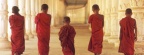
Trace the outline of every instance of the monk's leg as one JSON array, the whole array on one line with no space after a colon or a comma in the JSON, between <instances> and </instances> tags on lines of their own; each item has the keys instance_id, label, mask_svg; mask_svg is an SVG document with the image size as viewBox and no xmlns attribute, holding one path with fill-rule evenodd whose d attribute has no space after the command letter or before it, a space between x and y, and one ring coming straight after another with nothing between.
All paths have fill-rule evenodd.
<instances>
[{"instance_id":1,"label":"monk's leg","mask_svg":"<svg viewBox=\"0 0 144 55\"><path fill-rule=\"evenodd\" d=\"M127 53L127 55L134 55L134 53Z\"/></svg>"},{"instance_id":2,"label":"monk's leg","mask_svg":"<svg viewBox=\"0 0 144 55\"><path fill-rule=\"evenodd\" d=\"M95 53L95 55L99 55L101 54Z\"/></svg>"},{"instance_id":3,"label":"monk's leg","mask_svg":"<svg viewBox=\"0 0 144 55\"><path fill-rule=\"evenodd\" d=\"M124 55L135 55L132 53L124 53Z\"/></svg>"},{"instance_id":4,"label":"monk's leg","mask_svg":"<svg viewBox=\"0 0 144 55\"><path fill-rule=\"evenodd\" d=\"M71 51L70 50L70 49L66 47L67 48L62 48L62 51L64 55L76 55Z\"/></svg>"},{"instance_id":5,"label":"monk's leg","mask_svg":"<svg viewBox=\"0 0 144 55\"><path fill-rule=\"evenodd\" d=\"M12 55L14 55L15 54L12 50Z\"/></svg>"},{"instance_id":6,"label":"monk's leg","mask_svg":"<svg viewBox=\"0 0 144 55\"><path fill-rule=\"evenodd\" d=\"M46 41L43 37L42 39L39 39L38 42L38 46L39 54L42 55L48 55L49 51L49 42L47 42L47 39Z\"/></svg>"}]
</instances>

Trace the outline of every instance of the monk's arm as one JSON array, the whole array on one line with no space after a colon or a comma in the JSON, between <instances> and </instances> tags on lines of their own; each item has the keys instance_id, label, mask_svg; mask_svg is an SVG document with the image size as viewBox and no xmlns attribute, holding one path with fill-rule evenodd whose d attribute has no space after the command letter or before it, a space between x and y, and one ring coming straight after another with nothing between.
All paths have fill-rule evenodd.
<instances>
[{"instance_id":1,"label":"monk's arm","mask_svg":"<svg viewBox=\"0 0 144 55\"><path fill-rule=\"evenodd\" d=\"M103 19L103 28L104 26L104 15L102 15Z\"/></svg>"},{"instance_id":2,"label":"monk's arm","mask_svg":"<svg viewBox=\"0 0 144 55\"><path fill-rule=\"evenodd\" d=\"M35 18L35 24L37 24L39 20L39 19L38 15L39 16L38 14Z\"/></svg>"},{"instance_id":3,"label":"monk's arm","mask_svg":"<svg viewBox=\"0 0 144 55\"><path fill-rule=\"evenodd\" d=\"M59 39L61 42L61 46L65 46L66 40L67 40L68 32L66 29L67 28L61 28L60 32L59 33Z\"/></svg>"},{"instance_id":4,"label":"monk's arm","mask_svg":"<svg viewBox=\"0 0 144 55\"><path fill-rule=\"evenodd\" d=\"M23 17L24 21L24 28L23 26L24 30L24 34L26 32L25 23L25 17Z\"/></svg>"},{"instance_id":5,"label":"monk's arm","mask_svg":"<svg viewBox=\"0 0 144 55\"><path fill-rule=\"evenodd\" d=\"M120 33L119 40L123 39L122 38L122 34L121 36L122 33L121 26L121 21L119 22L120 28Z\"/></svg>"},{"instance_id":6,"label":"monk's arm","mask_svg":"<svg viewBox=\"0 0 144 55\"><path fill-rule=\"evenodd\" d=\"M72 37L75 37L76 33L75 29L73 27L72 32L73 30L72 35Z\"/></svg>"},{"instance_id":7,"label":"monk's arm","mask_svg":"<svg viewBox=\"0 0 144 55\"><path fill-rule=\"evenodd\" d=\"M92 15L91 15L88 20L88 23L91 24L92 20Z\"/></svg>"},{"instance_id":8,"label":"monk's arm","mask_svg":"<svg viewBox=\"0 0 144 55\"><path fill-rule=\"evenodd\" d=\"M135 23L135 40L137 40L137 29L136 20Z\"/></svg>"},{"instance_id":9,"label":"monk's arm","mask_svg":"<svg viewBox=\"0 0 144 55\"><path fill-rule=\"evenodd\" d=\"M9 21L11 27L12 27L16 26L14 24L15 20L14 17L13 19L11 15L9 18Z\"/></svg>"},{"instance_id":10,"label":"monk's arm","mask_svg":"<svg viewBox=\"0 0 144 55\"><path fill-rule=\"evenodd\" d=\"M51 24L51 15L49 13L50 19L50 26Z\"/></svg>"}]
</instances>

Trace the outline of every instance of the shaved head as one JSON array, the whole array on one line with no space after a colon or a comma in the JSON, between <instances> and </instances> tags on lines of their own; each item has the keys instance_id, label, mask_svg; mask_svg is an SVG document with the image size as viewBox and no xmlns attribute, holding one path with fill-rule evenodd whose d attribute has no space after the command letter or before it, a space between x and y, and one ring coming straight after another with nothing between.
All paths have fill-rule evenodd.
<instances>
[{"instance_id":1,"label":"shaved head","mask_svg":"<svg viewBox=\"0 0 144 55\"><path fill-rule=\"evenodd\" d=\"M132 10L129 8L127 8L125 12L125 14L132 14Z\"/></svg>"},{"instance_id":2,"label":"shaved head","mask_svg":"<svg viewBox=\"0 0 144 55\"><path fill-rule=\"evenodd\" d=\"M19 8L17 6L13 6L12 9L12 13L18 13L19 12Z\"/></svg>"}]
</instances>

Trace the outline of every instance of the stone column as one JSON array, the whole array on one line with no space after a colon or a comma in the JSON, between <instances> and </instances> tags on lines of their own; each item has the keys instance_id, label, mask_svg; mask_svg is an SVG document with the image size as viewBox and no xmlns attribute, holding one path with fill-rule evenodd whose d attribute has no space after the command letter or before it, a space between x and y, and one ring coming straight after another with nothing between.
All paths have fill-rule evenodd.
<instances>
[{"instance_id":1,"label":"stone column","mask_svg":"<svg viewBox=\"0 0 144 55\"><path fill-rule=\"evenodd\" d=\"M119 41L118 38L118 24L119 26L118 21L118 0L110 0L112 1L111 6L112 4L111 9L111 34L110 32L111 35L108 41L111 43L114 43Z\"/></svg>"},{"instance_id":2,"label":"stone column","mask_svg":"<svg viewBox=\"0 0 144 55\"><path fill-rule=\"evenodd\" d=\"M7 1L8 3L8 18L9 20L9 16L13 14L12 11L12 7L14 6L18 6L18 0L9 0ZM11 37L11 31L9 21L8 24L8 38L10 42L12 40L10 39Z\"/></svg>"},{"instance_id":3,"label":"stone column","mask_svg":"<svg viewBox=\"0 0 144 55\"><path fill-rule=\"evenodd\" d=\"M102 14L104 15L105 14L105 5L106 7L105 2L106 4L105 0L102 0L102 5L101 3L102 8L100 9ZM104 16L104 17L105 17L106 16Z\"/></svg>"},{"instance_id":4,"label":"stone column","mask_svg":"<svg viewBox=\"0 0 144 55\"><path fill-rule=\"evenodd\" d=\"M133 12L133 16L132 17L136 19L138 32L137 35L138 33L138 41L144 41L144 30L143 32L144 28L144 7L143 3L144 5L144 0L138 0L140 1L136 0L131 0L131 7Z\"/></svg>"},{"instance_id":5,"label":"stone column","mask_svg":"<svg viewBox=\"0 0 144 55\"><path fill-rule=\"evenodd\" d=\"M144 44L144 7L143 3L144 5L144 0L131 0L130 4L131 6L132 12L133 10L133 16L131 17L136 19L137 27L137 34L138 40L135 44L135 50L136 50L135 54L139 54L144 52L143 48L144 49L143 45L144 46L143 42Z\"/></svg>"},{"instance_id":6,"label":"stone column","mask_svg":"<svg viewBox=\"0 0 144 55\"><path fill-rule=\"evenodd\" d=\"M8 15L7 7L8 9L7 4L7 0L0 0L0 9L1 7L0 12L0 26L1 24L0 29L0 49L8 49L6 48L10 49L11 48L10 43L8 40L8 35L7 31L8 19L7 20L8 16L7 13Z\"/></svg>"},{"instance_id":7,"label":"stone column","mask_svg":"<svg viewBox=\"0 0 144 55\"><path fill-rule=\"evenodd\" d=\"M26 27L26 32L30 38L31 38L35 37L32 35L31 28L31 0L26 0L25 9L26 7L26 25L25 23Z\"/></svg>"},{"instance_id":8,"label":"stone column","mask_svg":"<svg viewBox=\"0 0 144 55\"><path fill-rule=\"evenodd\" d=\"M36 16L39 12L39 1L37 0L35 0L35 10L36 14L35 12Z\"/></svg>"},{"instance_id":9,"label":"stone column","mask_svg":"<svg viewBox=\"0 0 144 55\"><path fill-rule=\"evenodd\" d=\"M36 13L35 8L35 4L36 6L35 1L37 0L31 0L31 32L33 36L32 37L33 39L35 35L36 37L36 32L35 23L34 22Z\"/></svg>"},{"instance_id":10,"label":"stone column","mask_svg":"<svg viewBox=\"0 0 144 55\"><path fill-rule=\"evenodd\" d=\"M25 17L25 26L26 24L26 19L25 15L26 17L25 8L25 0L19 0L18 3L19 9L20 9L19 13L23 16ZM25 39L28 40L29 38L27 34L26 33L26 29L25 30ZM25 27L26 28L26 25Z\"/></svg>"},{"instance_id":11,"label":"stone column","mask_svg":"<svg viewBox=\"0 0 144 55\"><path fill-rule=\"evenodd\" d=\"M104 33L106 37L110 37L111 33L110 31L111 29L111 22L110 24L111 20L111 15L110 17L111 13L111 0L105 0L106 4L105 2L105 18L104 22L105 20L104 27L105 25L104 29L105 27L105 33Z\"/></svg>"},{"instance_id":12,"label":"stone column","mask_svg":"<svg viewBox=\"0 0 144 55\"><path fill-rule=\"evenodd\" d=\"M102 15L104 15L104 32L105 34L107 30L106 29L106 24L107 20L105 19L107 19L105 14L106 10L105 11L106 7L106 0L102 0L102 6L101 4L102 8L100 10ZM109 37L107 36L103 38L105 39L103 40L106 40L107 41Z\"/></svg>"},{"instance_id":13,"label":"stone column","mask_svg":"<svg viewBox=\"0 0 144 55\"><path fill-rule=\"evenodd\" d=\"M99 13L102 14L102 2L103 4L102 0L99 0L98 3L100 9Z\"/></svg>"}]
</instances>

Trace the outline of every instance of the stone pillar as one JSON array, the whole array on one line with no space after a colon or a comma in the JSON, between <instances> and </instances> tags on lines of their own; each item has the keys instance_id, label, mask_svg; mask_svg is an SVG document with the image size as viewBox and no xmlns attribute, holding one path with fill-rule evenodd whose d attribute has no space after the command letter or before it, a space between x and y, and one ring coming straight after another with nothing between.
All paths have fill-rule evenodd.
<instances>
[{"instance_id":1,"label":"stone pillar","mask_svg":"<svg viewBox=\"0 0 144 55\"><path fill-rule=\"evenodd\" d=\"M137 27L137 34L138 40L135 44L135 48L136 52L135 53L136 55L144 52L143 49L144 49L143 45L144 46L143 42L144 44L144 7L143 3L144 5L144 0L131 0L130 4L131 6L131 8L133 12L132 18L135 18L136 19Z\"/></svg>"},{"instance_id":2,"label":"stone pillar","mask_svg":"<svg viewBox=\"0 0 144 55\"><path fill-rule=\"evenodd\" d=\"M114 2L111 3L112 7L111 5L111 34L110 32L111 35L109 39L109 42L112 43L119 41L118 38L118 24L119 26L118 21L118 0L110 0Z\"/></svg>"},{"instance_id":3,"label":"stone pillar","mask_svg":"<svg viewBox=\"0 0 144 55\"><path fill-rule=\"evenodd\" d=\"M105 18L104 22L105 20L104 27L105 25L104 29L105 27L105 33L104 33L106 37L110 37L111 33L110 31L111 29L111 22L110 24L111 20L111 15L110 17L111 13L111 0L105 0L106 4L105 2Z\"/></svg>"},{"instance_id":4,"label":"stone pillar","mask_svg":"<svg viewBox=\"0 0 144 55\"><path fill-rule=\"evenodd\" d=\"M144 0L138 0L140 1L136 0L131 0L131 7L133 12L133 16L132 17L136 19L138 32L137 34L138 36L138 41L144 41L144 30L143 32L144 28L144 7L143 3L144 5Z\"/></svg>"},{"instance_id":5,"label":"stone pillar","mask_svg":"<svg viewBox=\"0 0 144 55\"><path fill-rule=\"evenodd\" d=\"M35 6L36 5L35 2L37 0L31 0L31 32L33 36L32 37L33 39L35 35L36 37L36 28L34 27L36 27L34 22L36 13Z\"/></svg>"},{"instance_id":6,"label":"stone pillar","mask_svg":"<svg viewBox=\"0 0 144 55\"><path fill-rule=\"evenodd\" d=\"M9 20L9 16L13 14L12 11L12 7L14 6L18 6L18 0L9 0L7 1L8 3L8 18ZM8 40L11 41L10 37L11 39L11 31L9 21L8 23Z\"/></svg>"},{"instance_id":7,"label":"stone pillar","mask_svg":"<svg viewBox=\"0 0 144 55\"><path fill-rule=\"evenodd\" d=\"M26 32L29 37L31 38L35 37L32 35L31 28L31 0L25 0L26 2L25 6L26 10L26 25L25 23L26 28Z\"/></svg>"},{"instance_id":8,"label":"stone pillar","mask_svg":"<svg viewBox=\"0 0 144 55\"><path fill-rule=\"evenodd\" d=\"M41 12L41 4L42 6L41 0L38 0L38 5L39 3L38 8L39 6L39 12Z\"/></svg>"},{"instance_id":9,"label":"stone pillar","mask_svg":"<svg viewBox=\"0 0 144 55\"><path fill-rule=\"evenodd\" d=\"M26 19L25 15L26 17L25 10L25 0L19 0L18 2L18 6L20 10L19 13L23 16L25 17L25 26L26 24ZM25 30L25 39L28 40L29 38L27 34L26 33L26 29ZM25 27L26 28L26 25Z\"/></svg>"},{"instance_id":10,"label":"stone pillar","mask_svg":"<svg viewBox=\"0 0 144 55\"><path fill-rule=\"evenodd\" d=\"M35 10L36 14L35 12L36 16L39 12L39 1L37 0L35 0Z\"/></svg>"},{"instance_id":11,"label":"stone pillar","mask_svg":"<svg viewBox=\"0 0 144 55\"><path fill-rule=\"evenodd\" d=\"M103 7L100 9L102 14L104 15L105 14L105 6L107 6L105 5L106 2L105 2L105 0L102 0L102 3L101 6ZM106 19L104 18L104 19ZM105 17L105 16L104 16Z\"/></svg>"},{"instance_id":12,"label":"stone pillar","mask_svg":"<svg viewBox=\"0 0 144 55\"><path fill-rule=\"evenodd\" d=\"M98 3L100 9L99 13L102 14L102 0L99 0Z\"/></svg>"},{"instance_id":13,"label":"stone pillar","mask_svg":"<svg viewBox=\"0 0 144 55\"><path fill-rule=\"evenodd\" d=\"M0 12L0 26L1 24L0 29L0 49L8 49L6 48L10 49L11 48L10 43L8 40L8 35L7 31L8 19L7 20L8 16L7 13L8 15L7 7L8 9L7 4L7 0L0 0L0 9L1 7Z\"/></svg>"}]
</instances>

